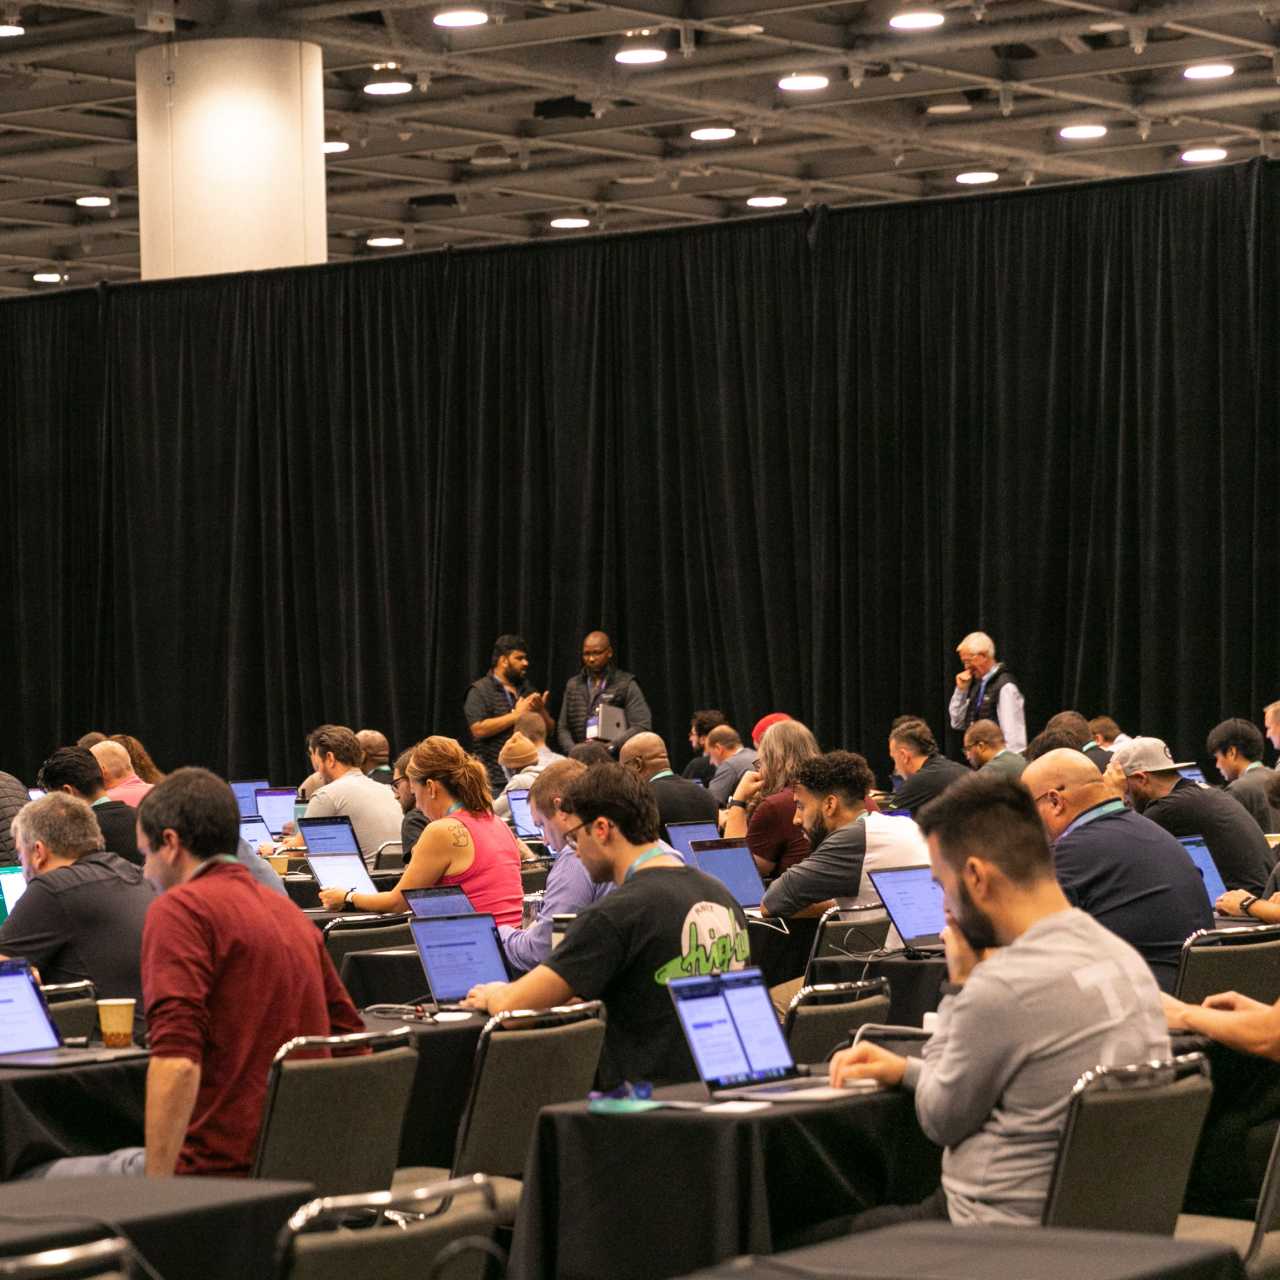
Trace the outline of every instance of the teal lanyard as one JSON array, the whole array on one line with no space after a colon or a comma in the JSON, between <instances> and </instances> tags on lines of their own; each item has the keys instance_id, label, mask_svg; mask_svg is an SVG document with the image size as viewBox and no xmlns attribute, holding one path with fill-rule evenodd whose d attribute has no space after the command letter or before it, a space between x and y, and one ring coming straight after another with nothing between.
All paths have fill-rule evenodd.
<instances>
[{"instance_id":1,"label":"teal lanyard","mask_svg":"<svg viewBox=\"0 0 1280 1280\"><path fill-rule=\"evenodd\" d=\"M193 880L206 872L216 865L239 865L239 859L232 855L215 855L207 859L194 871L189 879Z\"/></svg>"},{"instance_id":2,"label":"teal lanyard","mask_svg":"<svg viewBox=\"0 0 1280 1280\"><path fill-rule=\"evenodd\" d=\"M674 777L674 770L669 769L656 774L651 778L649 780L651 783L660 779L668 777Z\"/></svg>"},{"instance_id":3,"label":"teal lanyard","mask_svg":"<svg viewBox=\"0 0 1280 1280\"><path fill-rule=\"evenodd\" d=\"M455 801L446 811L445 816L449 816L456 812L463 810L464 807L462 803Z\"/></svg>"},{"instance_id":4,"label":"teal lanyard","mask_svg":"<svg viewBox=\"0 0 1280 1280\"><path fill-rule=\"evenodd\" d=\"M658 846L639 856L630 866L624 876L624 882L630 879L637 870L646 863L657 857L668 856L668 852L665 848Z\"/></svg>"}]
</instances>

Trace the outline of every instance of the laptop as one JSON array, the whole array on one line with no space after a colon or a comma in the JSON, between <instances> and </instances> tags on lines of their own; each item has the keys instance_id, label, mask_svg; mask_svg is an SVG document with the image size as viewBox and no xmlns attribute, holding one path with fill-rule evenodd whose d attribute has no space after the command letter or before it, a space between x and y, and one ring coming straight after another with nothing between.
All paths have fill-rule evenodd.
<instances>
[{"instance_id":1,"label":"laptop","mask_svg":"<svg viewBox=\"0 0 1280 1280\"><path fill-rule=\"evenodd\" d=\"M1180 842L1186 849L1201 876L1212 907L1227 890L1221 875L1202 835L1180 838Z\"/></svg>"},{"instance_id":2,"label":"laptop","mask_svg":"<svg viewBox=\"0 0 1280 1280\"><path fill-rule=\"evenodd\" d=\"M254 793L257 814L264 820L274 836L278 838L283 832L286 824L295 820L294 805L296 794L295 788L281 788L259 787Z\"/></svg>"},{"instance_id":3,"label":"laptop","mask_svg":"<svg viewBox=\"0 0 1280 1280\"><path fill-rule=\"evenodd\" d=\"M322 855L342 853L360 854L360 848L350 818L343 816L316 818L299 818L296 824L309 852Z\"/></svg>"},{"instance_id":4,"label":"laptop","mask_svg":"<svg viewBox=\"0 0 1280 1280\"><path fill-rule=\"evenodd\" d=\"M471 914L418 917L409 922L427 980L431 1003L440 1008L458 1004L474 986L485 982L509 982L509 974L494 917L490 914Z\"/></svg>"},{"instance_id":5,"label":"laptop","mask_svg":"<svg viewBox=\"0 0 1280 1280\"><path fill-rule=\"evenodd\" d=\"M255 813L252 817L242 817L239 825L240 837L249 843L252 849L256 852L262 843L276 845L276 841L265 821Z\"/></svg>"},{"instance_id":6,"label":"laptop","mask_svg":"<svg viewBox=\"0 0 1280 1280\"><path fill-rule=\"evenodd\" d=\"M362 857L357 853L337 853L317 854L310 850L305 860L321 889L338 888L364 893L374 893L378 892L366 868Z\"/></svg>"},{"instance_id":7,"label":"laptop","mask_svg":"<svg viewBox=\"0 0 1280 1280\"><path fill-rule=\"evenodd\" d=\"M1204 786L1209 786L1201 768L1194 766L1183 768L1178 770L1181 777Z\"/></svg>"},{"instance_id":8,"label":"laptop","mask_svg":"<svg viewBox=\"0 0 1280 1280\"><path fill-rule=\"evenodd\" d=\"M256 798L256 792L261 789L269 789L271 784L266 778L255 780L234 780L229 783L235 797L242 818L252 817L258 814Z\"/></svg>"},{"instance_id":9,"label":"laptop","mask_svg":"<svg viewBox=\"0 0 1280 1280\"><path fill-rule=\"evenodd\" d=\"M27 888L27 881L20 865L0 867L0 923L6 919Z\"/></svg>"},{"instance_id":10,"label":"laptop","mask_svg":"<svg viewBox=\"0 0 1280 1280\"><path fill-rule=\"evenodd\" d=\"M716 821L701 821L696 822L669 823L666 827L669 843L689 862L692 841L714 841L721 837Z\"/></svg>"},{"instance_id":11,"label":"laptop","mask_svg":"<svg viewBox=\"0 0 1280 1280\"><path fill-rule=\"evenodd\" d=\"M795 1064L784 1037L760 968L750 968L725 974L672 979L667 986L699 1075L714 1099L748 1098L760 1101L826 1100L847 1097L850 1090L816 1082Z\"/></svg>"},{"instance_id":12,"label":"laptop","mask_svg":"<svg viewBox=\"0 0 1280 1280\"><path fill-rule=\"evenodd\" d=\"M507 790L506 794L510 809L511 821L517 836L523 839L541 839L542 833L532 819L529 804L529 789L522 789Z\"/></svg>"},{"instance_id":13,"label":"laptop","mask_svg":"<svg viewBox=\"0 0 1280 1280\"><path fill-rule=\"evenodd\" d=\"M449 915L473 914L475 910L460 885L405 889L402 893L415 917L428 918Z\"/></svg>"},{"instance_id":14,"label":"laptop","mask_svg":"<svg viewBox=\"0 0 1280 1280\"><path fill-rule=\"evenodd\" d=\"M147 1056L147 1050L137 1047L114 1049L104 1047L74 1048L64 1046L59 1032L49 1013L44 997L27 962L18 960L0 961L0 1068L65 1067Z\"/></svg>"},{"instance_id":15,"label":"laptop","mask_svg":"<svg viewBox=\"0 0 1280 1280\"><path fill-rule=\"evenodd\" d=\"M741 906L747 910L759 908L765 892L761 877L744 839L695 840L691 842L690 859L697 869L717 879L727 887Z\"/></svg>"},{"instance_id":16,"label":"laptop","mask_svg":"<svg viewBox=\"0 0 1280 1280\"><path fill-rule=\"evenodd\" d=\"M943 891L933 879L930 866L915 866L869 871L869 876L881 901L905 947L912 950L942 949L940 934L946 924Z\"/></svg>"},{"instance_id":17,"label":"laptop","mask_svg":"<svg viewBox=\"0 0 1280 1280\"><path fill-rule=\"evenodd\" d=\"M34 801L42 798L47 794L46 790L38 787L30 787L27 792L30 801Z\"/></svg>"}]
</instances>

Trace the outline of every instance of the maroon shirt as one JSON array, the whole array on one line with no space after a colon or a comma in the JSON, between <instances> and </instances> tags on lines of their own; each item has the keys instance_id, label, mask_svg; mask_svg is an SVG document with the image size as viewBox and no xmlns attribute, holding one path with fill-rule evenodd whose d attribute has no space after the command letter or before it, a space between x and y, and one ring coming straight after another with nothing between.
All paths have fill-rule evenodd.
<instances>
[{"instance_id":1,"label":"maroon shirt","mask_svg":"<svg viewBox=\"0 0 1280 1280\"><path fill-rule=\"evenodd\" d=\"M199 1091L176 1167L177 1174L247 1175L252 1167L258 1140L270 1063L279 1047L294 1036L347 1034L365 1029L324 948L322 933L286 898L259 885L242 865L216 862L185 883L160 895L148 910L143 933L142 980L151 1052L154 1057L186 1058L201 1066Z\"/></svg>"},{"instance_id":2,"label":"maroon shirt","mask_svg":"<svg viewBox=\"0 0 1280 1280\"><path fill-rule=\"evenodd\" d=\"M762 800L751 814L746 834L748 849L754 856L772 864L774 869L766 874L777 875L806 858L811 851L809 840L800 826L794 823L795 807L794 794L790 788L785 788Z\"/></svg>"}]
</instances>

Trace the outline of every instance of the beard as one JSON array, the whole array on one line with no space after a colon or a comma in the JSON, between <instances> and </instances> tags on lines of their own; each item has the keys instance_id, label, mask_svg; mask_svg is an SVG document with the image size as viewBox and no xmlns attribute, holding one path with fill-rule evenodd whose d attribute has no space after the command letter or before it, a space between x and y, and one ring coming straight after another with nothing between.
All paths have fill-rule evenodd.
<instances>
[{"instance_id":1,"label":"beard","mask_svg":"<svg viewBox=\"0 0 1280 1280\"><path fill-rule=\"evenodd\" d=\"M989 917L985 915L973 900L964 882L958 880L956 909L953 914L957 927L972 949L979 953L989 948L1000 945Z\"/></svg>"},{"instance_id":2,"label":"beard","mask_svg":"<svg viewBox=\"0 0 1280 1280\"><path fill-rule=\"evenodd\" d=\"M816 850L827 838L831 833L829 829L822 818L818 816L811 826L805 829L810 841L811 850Z\"/></svg>"}]
</instances>

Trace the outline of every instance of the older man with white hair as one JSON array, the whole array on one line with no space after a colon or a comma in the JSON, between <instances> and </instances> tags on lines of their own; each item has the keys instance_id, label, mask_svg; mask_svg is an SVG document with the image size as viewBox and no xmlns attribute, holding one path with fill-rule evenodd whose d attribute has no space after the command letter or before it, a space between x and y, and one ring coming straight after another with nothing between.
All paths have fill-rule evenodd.
<instances>
[{"instance_id":1,"label":"older man with white hair","mask_svg":"<svg viewBox=\"0 0 1280 1280\"><path fill-rule=\"evenodd\" d=\"M963 669L956 675L956 687L949 704L950 723L953 729L963 732L979 720L995 720L1003 733L1008 751L1025 752L1027 743L1024 700L1015 678L1003 663L997 662L994 640L985 632L975 631L965 636L956 647Z\"/></svg>"},{"instance_id":2,"label":"older man with white hair","mask_svg":"<svg viewBox=\"0 0 1280 1280\"><path fill-rule=\"evenodd\" d=\"M125 746L108 739L94 745L91 750L101 769L108 797L136 808L153 787L151 783L144 782L136 773Z\"/></svg>"}]
</instances>

